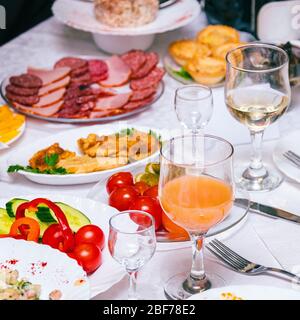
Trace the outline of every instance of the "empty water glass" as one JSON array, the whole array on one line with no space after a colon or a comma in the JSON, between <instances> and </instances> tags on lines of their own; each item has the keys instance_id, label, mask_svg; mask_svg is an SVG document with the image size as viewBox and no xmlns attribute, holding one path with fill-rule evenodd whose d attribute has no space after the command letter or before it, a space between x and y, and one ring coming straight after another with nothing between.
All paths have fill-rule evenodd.
<instances>
[{"instance_id":1,"label":"empty water glass","mask_svg":"<svg viewBox=\"0 0 300 320\"><path fill-rule=\"evenodd\" d=\"M212 92L211 88L205 86L199 85L187 85L181 87L176 90L175 95L175 109L177 117L183 127L192 131L193 134L199 134L209 122L212 116L213 112L213 99Z\"/></svg>"},{"instance_id":2,"label":"empty water glass","mask_svg":"<svg viewBox=\"0 0 300 320\"><path fill-rule=\"evenodd\" d=\"M137 292L136 290L137 276L139 269L145 265L152 257L155 251L156 247L155 225L153 217L149 214L141 211L129 210L117 214L110 218L109 225L110 229L108 242L109 250L113 258L125 268L129 276L129 281L130 283L128 296L129 300L137 300Z\"/></svg>"}]
</instances>

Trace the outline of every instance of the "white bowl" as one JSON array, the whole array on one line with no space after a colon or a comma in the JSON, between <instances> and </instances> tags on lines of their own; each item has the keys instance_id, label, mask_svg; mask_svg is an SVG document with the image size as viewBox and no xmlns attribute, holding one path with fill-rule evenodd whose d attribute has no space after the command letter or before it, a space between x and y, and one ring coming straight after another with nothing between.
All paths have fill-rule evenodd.
<instances>
[{"instance_id":1,"label":"white bowl","mask_svg":"<svg viewBox=\"0 0 300 320\"><path fill-rule=\"evenodd\" d=\"M155 38L155 34L149 34L133 36L113 35L108 35L96 33L93 33L93 37L97 47L106 52L114 54L121 54L125 52L129 51L133 49L146 50L150 48L153 43Z\"/></svg>"}]
</instances>

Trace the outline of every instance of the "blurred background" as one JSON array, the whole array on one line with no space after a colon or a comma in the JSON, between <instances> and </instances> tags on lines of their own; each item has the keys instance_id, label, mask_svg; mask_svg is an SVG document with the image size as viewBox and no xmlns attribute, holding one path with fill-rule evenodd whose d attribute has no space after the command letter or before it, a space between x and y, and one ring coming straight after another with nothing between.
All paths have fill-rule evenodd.
<instances>
[{"instance_id":1,"label":"blurred background","mask_svg":"<svg viewBox=\"0 0 300 320\"><path fill-rule=\"evenodd\" d=\"M258 12L263 5L270 2L275 2L277 1L259 0L198 0L200 5L203 7L206 13L209 23L214 24L224 24L232 26L240 30L250 32L254 35L256 34L256 20ZM6 30L0 30L0 46L25 31L51 16L51 6L55 0L0 0L0 4L6 8L7 24ZM73 0L76 1L87 1L85 0Z\"/></svg>"}]
</instances>

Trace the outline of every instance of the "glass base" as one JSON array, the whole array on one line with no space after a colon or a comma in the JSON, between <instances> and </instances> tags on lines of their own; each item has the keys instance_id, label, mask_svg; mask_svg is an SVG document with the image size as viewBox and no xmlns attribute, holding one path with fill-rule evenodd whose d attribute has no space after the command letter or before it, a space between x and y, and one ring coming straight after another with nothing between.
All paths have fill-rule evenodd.
<instances>
[{"instance_id":1,"label":"glass base","mask_svg":"<svg viewBox=\"0 0 300 320\"><path fill-rule=\"evenodd\" d=\"M164 291L166 296L168 300L184 300L190 297L195 294L205 291L211 288L222 287L225 285L225 281L219 276L215 274L209 274L211 273L206 274L206 278L203 280L198 282L196 287L195 285L191 290L188 279L189 275L185 273L181 273L174 276L169 279L166 283L164 287Z\"/></svg>"},{"instance_id":2,"label":"glass base","mask_svg":"<svg viewBox=\"0 0 300 320\"><path fill-rule=\"evenodd\" d=\"M263 176L255 177L252 176L249 169L239 169L239 167L236 171L236 183L238 188L249 191L270 191L275 189L282 183L283 179L283 178L279 173L274 170L266 168L267 170Z\"/></svg>"}]
</instances>

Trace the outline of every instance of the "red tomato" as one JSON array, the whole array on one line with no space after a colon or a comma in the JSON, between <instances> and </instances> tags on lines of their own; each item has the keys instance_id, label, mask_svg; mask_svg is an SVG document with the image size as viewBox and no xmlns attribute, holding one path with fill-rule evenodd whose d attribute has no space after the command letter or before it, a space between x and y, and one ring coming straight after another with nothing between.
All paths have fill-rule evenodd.
<instances>
[{"instance_id":1,"label":"red tomato","mask_svg":"<svg viewBox=\"0 0 300 320\"><path fill-rule=\"evenodd\" d=\"M156 185L157 186L153 186L149 188L144 193L145 196L149 196L154 198L158 198L158 186Z\"/></svg>"},{"instance_id":2,"label":"red tomato","mask_svg":"<svg viewBox=\"0 0 300 320\"><path fill-rule=\"evenodd\" d=\"M142 195L146 192L145 191L149 189L149 185L142 181L135 183L134 186L135 190L140 194L138 195Z\"/></svg>"},{"instance_id":3,"label":"red tomato","mask_svg":"<svg viewBox=\"0 0 300 320\"><path fill-rule=\"evenodd\" d=\"M110 195L109 198L109 205L119 210L119 211L123 211L128 210L131 203L134 200L138 197L138 193L134 188L133 186L126 186L115 189Z\"/></svg>"},{"instance_id":4,"label":"red tomato","mask_svg":"<svg viewBox=\"0 0 300 320\"><path fill-rule=\"evenodd\" d=\"M162 221L162 210L158 201L154 198L147 196L141 196L137 198L131 203L131 204L129 208L131 210L138 210L146 212L150 214L154 217L155 221L155 230L158 230L161 225Z\"/></svg>"},{"instance_id":5,"label":"red tomato","mask_svg":"<svg viewBox=\"0 0 300 320\"><path fill-rule=\"evenodd\" d=\"M125 186L132 186L134 183L132 174L129 172L120 172L113 175L107 180L106 187L107 193L110 195L112 191L113 191L117 188Z\"/></svg>"},{"instance_id":6,"label":"red tomato","mask_svg":"<svg viewBox=\"0 0 300 320\"><path fill-rule=\"evenodd\" d=\"M102 255L101 251L96 245L89 243L84 243L76 246L74 250L72 255L77 261L80 266L89 274L95 271L102 263Z\"/></svg>"},{"instance_id":7,"label":"red tomato","mask_svg":"<svg viewBox=\"0 0 300 320\"><path fill-rule=\"evenodd\" d=\"M59 224L53 224L49 226L45 231L42 238L42 243L50 246L53 248L57 249L62 251L62 249L64 238L61 227Z\"/></svg>"},{"instance_id":8,"label":"red tomato","mask_svg":"<svg viewBox=\"0 0 300 320\"><path fill-rule=\"evenodd\" d=\"M105 243L105 237L103 232L98 226L94 225L87 225L80 228L75 235L75 241L76 245L78 245L82 243L91 243L95 245L101 250L103 250Z\"/></svg>"}]
</instances>

